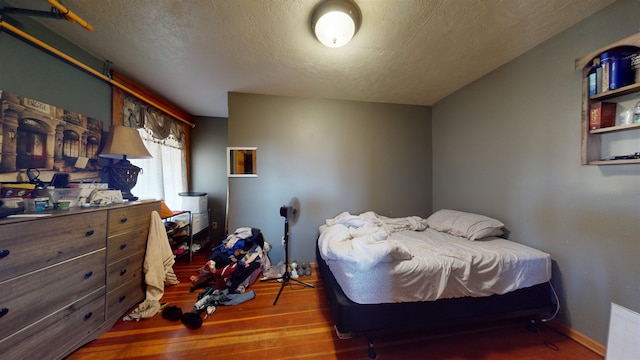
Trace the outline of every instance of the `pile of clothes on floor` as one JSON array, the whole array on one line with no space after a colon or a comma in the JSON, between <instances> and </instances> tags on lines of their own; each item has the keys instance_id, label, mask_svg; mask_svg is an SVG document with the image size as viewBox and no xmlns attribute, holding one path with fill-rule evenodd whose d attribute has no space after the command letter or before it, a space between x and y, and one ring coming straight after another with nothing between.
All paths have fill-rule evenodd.
<instances>
[{"instance_id":1,"label":"pile of clothes on floor","mask_svg":"<svg viewBox=\"0 0 640 360\"><path fill-rule=\"evenodd\" d=\"M215 311L217 307L222 306L238 305L247 301L254 299L256 295L254 290L242 293L229 293L228 289L218 290L209 287L203 292L198 295L198 300L194 305L192 311L183 313L181 308L174 306L167 306L163 308L162 314L163 318L173 321L181 320L184 325L192 329L196 329L200 328L204 320ZM204 313L204 318L200 315Z\"/></svg>"},{"instance_id":2,"label":"pile of clothes on floor","mask_svg":"<svg viewBox=\"0 0 640 360\"><path fill-rule=\"evenodd\" d=\"M215 290L226 290L230 293L244 293L248 287L256 281L264 269L269 269L271 265L268 256L268 252L271 247L264 239L260 230L252 227L240 227L228 236L217 246L212 249L212 254L202 268L198 271L198 275L190 277L192 284L192 291L198 288L211 287Z\"/></svg>"},{"instance_id":3,"label":"pile of clothes on floor","mask_svg":"<svg viewBox=\"0 0 640 360\"><path fill-rule=\"evenodd\" d=\"M248 227L240 227L228 236L217 246L212 249L212 254L198 273L190 278L192 284L191 291L200 288L205 288L204 292L200 292L194 305L192 311L183 314L180 308L173 306L168 306L163 309L163 318L174 321L181 320L188 328L197 329L202 325L202 313L205 319L215 311L218 306L237 305L255 298L255 290L246 291L248 287L256 281L264 269L272 268L267 254L271 247L264 239L260 229Z\"/></svg>"}]
</instances>

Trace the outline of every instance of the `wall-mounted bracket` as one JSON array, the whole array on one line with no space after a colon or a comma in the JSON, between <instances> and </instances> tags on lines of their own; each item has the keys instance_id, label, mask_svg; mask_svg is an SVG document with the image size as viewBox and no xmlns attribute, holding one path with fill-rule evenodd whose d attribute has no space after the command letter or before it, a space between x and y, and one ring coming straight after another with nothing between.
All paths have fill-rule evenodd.
<instances>
[{"instance_id":1,"label":"wall-mounted bracket","mask_svg":"<svg viewBox=\"0 0 640 360\"><path fill-rule=\"evenodd\" d=\"M63 14L57 9L52 6L51 11L44 11L40 10L26 9L10 7L6 7L1 9L0 10L0 14L4 15L5 14L16 14L37 17L44 17L49 18L60 19L64 20L65 18Z\"/></svg>"},{"instance_id":2,"label":"wall-mounted bracket","mask_svg":"<svg viewBox=\"0 0 640 360\"><path fill-rule=\"evenodd\" d=\"M76 23L83 27L89 31L93 31L93 27L84 20L56 0L47 0L48 3L52 5L52 7L50 11L17 8L11 7L7 7L0 9L0 20L4 14L17 14L30 16L51 18L61 20L65 20Z\"/></svg>"}]
</instances>

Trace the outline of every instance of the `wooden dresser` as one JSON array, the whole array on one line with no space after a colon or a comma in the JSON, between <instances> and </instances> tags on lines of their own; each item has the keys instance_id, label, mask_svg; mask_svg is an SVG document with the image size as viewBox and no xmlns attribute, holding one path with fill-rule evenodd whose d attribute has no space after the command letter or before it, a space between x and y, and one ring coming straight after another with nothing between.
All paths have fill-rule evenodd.
<instances>
[{"instance_id":1,"label":"wooden dresser","mask_svg":"<svg viewBox=\"0 0 640 360\"><path fill-rule=\"evenodd\" d=\"M50 216L34 218L16 218L0 220L0 353L3 359L22 359L26 358L55 359L61 358L110 329L117 320L144 298L143 273L142 267L146 246L151 210L160 211L160 201L144 201L110 207L46 212Z\"/></svg>"}]
</instances>

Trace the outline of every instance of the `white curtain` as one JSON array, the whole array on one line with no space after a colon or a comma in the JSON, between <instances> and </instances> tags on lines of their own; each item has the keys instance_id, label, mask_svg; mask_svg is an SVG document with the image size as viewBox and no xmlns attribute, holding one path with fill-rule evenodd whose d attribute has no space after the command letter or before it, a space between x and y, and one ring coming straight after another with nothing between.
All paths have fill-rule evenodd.
<instances>
[{"instance_id":1,"label":"white curtain","mask_svg":"<svg viewBox=\"0 0 640 360\"><path fill-rule=\"evenodd\" d=\"M138 130L145 145L153 157L149 159L130 159L131 163L143 169L138 178L136 186L132 189L132 193L142 199L164 199L168 207L174 211L181 210L182 202L179 193L187 191L186 166L186 156L185 151L179 142L172 136L160 141L153 138L150 130L143 128L139 128Z\"/></svg>"}]
</instances>

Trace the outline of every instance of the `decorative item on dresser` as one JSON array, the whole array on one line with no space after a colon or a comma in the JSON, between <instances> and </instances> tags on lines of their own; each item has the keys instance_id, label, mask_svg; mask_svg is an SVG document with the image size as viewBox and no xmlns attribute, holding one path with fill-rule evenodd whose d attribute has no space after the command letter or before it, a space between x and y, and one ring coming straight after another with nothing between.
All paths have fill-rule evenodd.
<instances>
[{"instance_id":1,"label":"decorative item on dresser","mask_svg":"<svg viewBox=\"0 0 640 360\"><path fill-rule=\"evenodd\" d=\"M0 349L3 359L42 358L59 359L109 330L120 316L144 297L142 265L149 227L150 215L153 210L160 211L160 201L144 201L129 204L87 209L73 208L66 212L44 211L45 217L4 219L0 220L0 313Z\"/></svg>"},{"instance_id":2,"label":"decorative item on dresser","mask_svg":"<svg viewBox=\"0 0 640 360\"><path fill-rule=\"evenodd\" d=\"M105 145L99 156L104 158L119 159L121 160L117 163L105 166L109 175L109 187L115 189L121 190L123 198L130 201L138 200L138 197L131 195L131 189L136 186L138 174L143 170L129 162L128 158L135 159L150 158L152 157L142 141L138 131L132 128L123 126L111 126Z\"/></svg>"}]
</instances>

